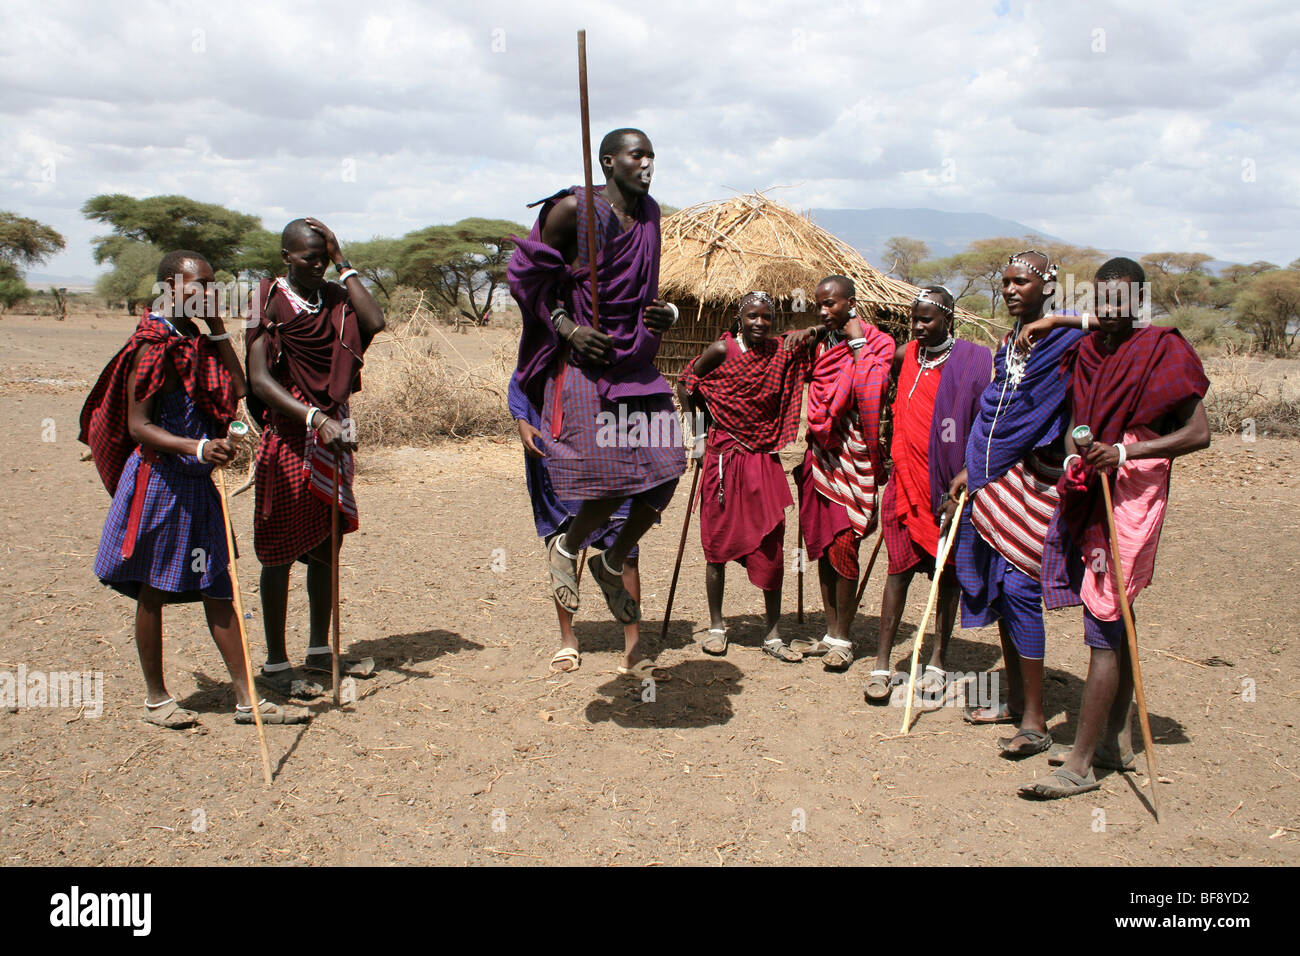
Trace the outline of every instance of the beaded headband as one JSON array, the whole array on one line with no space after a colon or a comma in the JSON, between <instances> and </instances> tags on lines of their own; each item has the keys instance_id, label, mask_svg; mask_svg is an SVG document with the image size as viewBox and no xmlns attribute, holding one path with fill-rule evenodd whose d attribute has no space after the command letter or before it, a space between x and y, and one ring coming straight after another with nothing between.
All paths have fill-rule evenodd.
<instances>
[{"instance_id":1,"label":"beaded headband","mask_svg":"<svg viewBox=\"0 0 1300 956\"><path fill-rule=\"evenodd\" d=\"M752 291L741 297L738 303L738 315L743 314L743 310L745 302L751 299L755 299L768 305L775 312L775 305L771 296L765 291Z\"/></svg>"},{"instance_id":2,"label":"beaded headband","mask_svg":"<svg viewBox=\"0 0 1300 956\"><path fill-rule=\"evenodd\" d=\"M947 306L937 299L930 297L928 290L923 289L919 291L914 300L913 305L920 304L929 304L936 307L949 316L953 316L954 312L953 308Z\"/></svg>"},{"instance_id":3,"label":"beaded headband","mask_svg":"<svg viewBox=\"0 0 1300 956\"><path fill-rule=\"evenodd\" d=\"M1008 265L1014 264L1021 266L1036 275L1046 283L1056 281L1058 270L1057 266L1050 263L1050 259L1047 255L1035 250L1027 250L1009 257ZM1028 260L1021 257L1030 254L1041 256L1049 264L1045 273Z\"/></svg>"}]
</instances>

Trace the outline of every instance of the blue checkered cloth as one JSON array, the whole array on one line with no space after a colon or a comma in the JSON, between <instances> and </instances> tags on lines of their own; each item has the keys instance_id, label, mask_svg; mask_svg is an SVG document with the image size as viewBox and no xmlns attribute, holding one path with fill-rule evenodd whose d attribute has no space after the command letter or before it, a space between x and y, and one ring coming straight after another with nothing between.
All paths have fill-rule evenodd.
<instances>
[{"instance_id":1,"label":"blue checkered cloth","mask_svg":"<svg viewBox=\"0 0 1300 956\"><path fill-rule=\"evenodd\" d=\"M229 559L220 500L211 478L212 466L202 464L192 455L159 454L151 465L134 551L129 559L121 557L142 460L138 447L127 460L108 514L93 570L103 583L136 600L144 583L162 592L169 603L192 602L205 597L230 600L233 596L228 567ZM201 414L183 388L158 395L155 423L170 433L188 438L217 437L217 425Z\"/></svg>"}]
</instances>

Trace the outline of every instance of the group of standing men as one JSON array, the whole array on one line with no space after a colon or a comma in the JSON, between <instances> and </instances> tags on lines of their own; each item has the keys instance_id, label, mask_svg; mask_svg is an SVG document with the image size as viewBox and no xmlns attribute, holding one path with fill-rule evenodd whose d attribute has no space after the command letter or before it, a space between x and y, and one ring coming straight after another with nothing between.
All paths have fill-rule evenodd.
<instances>
[{"instance_id":1,"label":"group of standing men","mask_svg":"<svg viewBox=\"0 0 1300 956\"><path fill-rule=\"evenodd\" d=\"M899 345L860 313L851 278L829 275L815 290L820 324L773 337L777 303L763 290L741 297L734 326L688 365L677 381L681 407L707 419L699 506L711 624L702 651L721 656L729 644L722 607L726 563L739 562L765 597L764 652L786 663L820 655L829 671L851 667L861 544L879 524L889 558L876 659L864 692L871 703L887 702L897 681L889 659L911 579L918 570L940 578L936 642L918 686L922 701L941 701L948 689L945 655L960 600L964 627L998 626L1009 686L1006 702L966 709L968 722L1018 724L1016 735L998 741L1002 755L1016 759L1052 749L1043 702L1044 609L1084 604L1084 638L1092 653L1075 744L1048 755L1059 769L1021 789L1026 796L1061 797L1098 788L1092 768L1134 769L1128 726L1133 683L1109 543L1120 553L1129 602L1150 582L1167 500L1171 459L1209 445L1203 398L1208 384L1196 354L1173 328L1136 327L1145 275L1131 259L1112 259L1098 270L1096 312L1043 314L1056 286L1056 268L1042 252L1011 256L1002 274L1003 297L1016 326L995 351L954 338L954 297L941 285L919 290L911 309L912 341ZM349 397L359 388L364 352L385 323L383 313L322 222L301 218L282 232L285 277L260 282L246 338L247 379L208 294L214 272L198 252L169 252L157 271L163 294L101 376L82 411L82 433L113 501L94 566L100 580L136 600L136 638L147 690L142 717L162 727L190 727L198 718L168 695L162 674L162 606L200 599L235 686L237 723L254 721L233 605L222 510L210 474L237 454L227 431L242 396L263 432L257 455L254 529L268 655L258 682L289 698L323 691L290 664L284 644L290 567L305 562L311 626L303 672L329 672L331 521L356 529ZM582 664L573 626L584 563L625 634L624 676L669 680L641 647L638 542L670 503L687 462L671 388L654 365L662 335L678 320L677 307L659 300L660 210L649 194L655 151L643 131L619 128L600 143L604 188L562 190L545 199L530 236L520 239L507 271L524 323L508 402L526 452L526 477L563 638L551 668L568 673ZM808 446L794 474L805 555L817 563L826 619L824 637L785 643L779 633L786 511L794 503L777 453L796 438L806 388ZM302 723L307 714L263 699L259 712L266 723ZM894 385L892 447L881 442L881 409ZM1100 482L1113 484L1115 541L1109 541ZM343 673L364 676L374 669L370 659L341 661ZM1096 441L1077 447L1071 430L1087 425ZM592 258L599 292L593 317ZM192 314L181 303L209 303ZM332 263L341 281L324 281Z\"/></svg>"},{"instance_id":2,"label":"group of standing men","mask_svg":"<svg viewBox=\"0 0 1300 956\"><path fill-rule=\"evenodd\" d=\"M900 345L860 314L851 278L828 276L816 289L820 325L773 337L776 301L762 290L741 297L733 327L687 366L676 383L682 410L707 420L699 507L711 623L701 650L724 655L728 641L722 605L726 563L737 561L765 596L764 652L787 663L819 655L828 670L846 671L854 661L850 629L857 610L860 546L879 523L889 562L875 663L864 690L868 702L885 703L899 679L888 664L910 581L918 570L940 578L936 640L917 688L923 702L940 702L949 688L944 659L960 602L964 627L998 626L1009 687L1006 701L965 710L967 722L1017 724L1016 734L998 741L1001 754L1014 760L1047 751L1057 769L1020 789L1025 797L1058 798L1097 789L1093 768L1134 770L1129 728L1133 683L1100 483L1113 486L1115 531L1129 602L1150 582L1167 500L1171 459L1209 445L1209 428L1202 402L1208 383L1196 354L1176 330L1134 323L1142 311L1146 275L1130 258L1111 259L1097 272L1094 310L1044 314L1055 291L1057 269L1043 252L1027 251L1011 256L1002 274L1002 295L1015 325L994 353L954 336L955 301L943 286L920 289L911 308L912 342ZM509 267L510 286L524 316L519 361L511 386L511 406L525 447L529 490L564 639L552 669L573 672L582 660L570 621L579 604L580 553L594 545L588 564L613 616L628 628L623 674L667 679L640 648L637 543L668 504L686 464L681 431L637 428L648 417L671 414L670 388L653 364L661 336L677 319L676 307L658 300L659 212L649 193L655 151L643 131L620 128L600 143L604 188L563 190L545 200L530 237L521 241ZM794 473L805 556L817 562L826 620L823 638L783 642L779 630L786 509L794 503L777 453L796 436L806 386L807 450ZM1074 747L1053 746L1044 706L1045 609L1080 604L1091 658ZM895 388L892 447L882 444L879 419L891 385ZM591 323L591 255L598 283L599 328ZM590 250L583 226L589 213L595 218L596 249ZM1075 445L1074 427L1087 425L1096 441ZM935 567L947 535L948 561Z\"/></svg>"}]
</instances>

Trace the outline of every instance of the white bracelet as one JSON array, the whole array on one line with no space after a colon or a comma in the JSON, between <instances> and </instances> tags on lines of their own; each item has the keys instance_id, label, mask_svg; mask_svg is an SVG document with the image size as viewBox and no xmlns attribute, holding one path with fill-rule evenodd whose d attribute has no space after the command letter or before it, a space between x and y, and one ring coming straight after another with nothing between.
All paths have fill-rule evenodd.
<instances>
[{"instance_id":1,"label":"white bracelet","mask_svg":"<svg viewBox=\"0 0 1300 956\"><path fill-rule=\"evenodd\" d=\"M1068 471L1072 460L1082 460L1082 456L1078 454L1067 455L1063 463L1063 470Z\"/></svg>"},{"instance_id":2,"label":"white bracelet","mask_svg":"<svg viewBox=\"0 0 1300 956\"><path fill-rule=\"evenodd\" d=\"M305 419L306 426L314 431L317 429L312 425L312 421L316 413L320 411L320 409L314 406L308 407L308 409Z\"/></svg>"},{"instance_id":3,"label":"white bracelet","mask_svg":"<svg viewBox=\"0 0 1300 956\"><path fill-rule=\"evenodd\" d=\"M228 340L231 338L231 334L228 330L219 334L212 334L210 333L206 334L207 339L212 342L218 342Z\"/></svg>"},{"instance_id":4,"label":"white bracelet","mask_svg":"<svg viewBox=\"0 0 1300 956\"><path fill-rule=\"evenodd\" d=\"M673 314L673 324L675 325L680 318L680 314L677 305L667 301L666 306Z\"/></svg>"},{"instance_id":5,"label":"white bracelet","mask_svg":"<svg viewBox=\"0 0 1300 956\"><path fill-rule=\"evenodd\" d=\"M1090 315L1085 312L1080 315L1081 321L1081 330L1087 332L1090 327Z\"/></svg>"},{"instance_id":6,"label":"white bracelet","mask_svg":"<svg viewBox=\"0 0 1300 956\"><path fill-rule=\"evenodd\" d=\"M350 277L359 275L359 271L354 268L349 268L342 273L339 277L339 282L346 285L346 280Z\"/></svg>"},{"instance_id":7,"label":"white bracelet","mask_svg":"<svg viewBox=\"0 0 1300 956\"><path fill-rule=\"evenodd\" d=\"M859 338L848 340L848 344L851 349L859 348L865 346L866 340L864 336Z\"/></svg>"},{"instance_id":8,"label":"white bracelet","mask_svg":"<svg viewBox=\"0 0 1300 956\"><path fill-rule=\"evenodd\" d=\"M1117 469L1125 465L1127 458L1127 452L1125 446L1122 444L1116 444L1116 448L1118 453L1118 459Z\"/></svg>"},{"instance_id":9,"label":"white bracelet","mask_svg":"<svg viewBox=\"0 0 1300 956\"><path fill-rule=\"evenodd\" d=\"M200 463L205 463L204 458L204 449L209 440L208 438L204 437L199 440L196 450L195 456Z\"/></svg>"}]
</instances>

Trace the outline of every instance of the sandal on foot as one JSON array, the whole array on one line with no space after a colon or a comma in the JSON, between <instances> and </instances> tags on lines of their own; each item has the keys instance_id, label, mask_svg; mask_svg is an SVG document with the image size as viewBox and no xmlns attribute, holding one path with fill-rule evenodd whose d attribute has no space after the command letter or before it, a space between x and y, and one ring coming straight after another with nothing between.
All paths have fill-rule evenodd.
<instances>
[{"instance_id":1,"label":"sandal on foot","mask_svg":"<svg viewBox=\"0 0 1300 956\"><path fill-rule=\"evenodd\" d=\"M150 704L146 701L142 718L145 722L168 729L184 729L198 725L198 714L180 707L171 697L158 704Z\"/></svg>"},{"instance_id":2,"label":"sandal on foot","mask_svg":"<svg viewBox=\"0 0 1300 956\"><path fill-rule=\"evenodd\" d=\"M1121 772L1133 772L1137 770L1136 758L1131 749L1124 754L1122 759L1115 754L1114 748L1097 746L1092 763L1093 768L1111 770ZM1048 755L1048 764L1054 766L1060 766L1069 760L1073 749L1071 745L1060 744L1053 746Z\"/></svg>"},{"instance_id":3,"label":"sandal on foot","mask_svg":"<svg viewBox=\"0 0 1300 956\"><path fill-rule=\"evenodd\" d=\"M556 534L547 545L547 561L552 593L557 603L568 612L575 613L579 610L579 590L577 557L569 557L557 551L562 535ZM557 566L556 560L563 562L563 566ZM568 601L563 595L568 594Z\"/></svg>"},{"instance_id":4,"label":"sandal on foot","mask_svg":"<svg viewBox=\"0 0 1300 956\"><path fill-rule=\"evenodd\" d=\"M550 672L555 673L573 673L580 669L581 663L581 656L577 649L569 647L561 647L553 656L550 662Z\"/></svg>"},{"instance_id":5,"label":"sandal on foot","mask_svg":"<svg viewBox=\"0 0 1300 956\"><path fill-rule=\"evenodd\" d=\"M304 709L277 705L263 698L257 703L262 723L268 725L297 725L309 723L312 715ZM235 723L241 725L255 724L256 720L252 707L245 709L237 705L235 715Z\"/></svg>"},{"instance_id":6,"label":"sandal on foot","mask_svg":"<svg viewBox=\"0 0 1300 956\"><path fill-rule=\"evenodd\" d=\"M339 659L339 672L341 677L354 677L367 678L375 674L375 663L372 657L361 658L341 657ZM332 663L330 654L308 654L303 667L304 671L316 673L332 674Z\"/></svg>"},{"instance_id":7,"label":"sandal on foot","mask_svg":"<svg viewBox=\"0 0 1300 956\"><path fill-rule=\"evenodd\" d=\"M1011 724L1018 723L1022 715L1011 710L1008 704L1004 702L993 708L994 717L979 717L979 713L988 711L992 708L986 707L968 706L964 708L963 715L965 722L975 725L992 724Z\"/></svg>"},{"instance_id":8,"label":"sandal on foot","mask_svg":"<svg viewBox=\"0 0 1300 956\"><path fill-rule=\"evenodd\" d=\"M763 652L783 662L800 662L803 658L802 654L790 648L778 638L772 638L763 641L761 648Z\"/></svg>"},{"instance_id":9,"label":"sandal on foot","mask_svg":"<svg viewBox=\"0 0 1300 956\"><path fill-rule=\"evenodd\" d=\"M864 698L868 703L883 704L887 702L891 695L893 683L891 671L884 669L876 669L871 671L865 685L864 692Z\"/></svg>"},{"instance_id":10,"label":"sandal on foot","mask_svg":"<svg viewBox=\"0 0 1300 956\"><path fill-rule=\"evenodd\" d=\"M839 672L847 671L853 662L854 658L851 645L847 646L832 644L823 657L824 670Z\"/></svg>"},{"instance_id":11,"label":"sandal on foot","mask_svg":"<svg viewBox=\"0 0 1300 956\"><path fill-rule=\"evenodd\" d=\"M719 656L725 655L728 645L728 639L724 628L712 628L708 631L709 636L700 644L702 650L710 655Z\"/></svg>"},{"instance_id":12,"label":"sandal on foot","mask_svg":"<svg viewBox=\"0 0 1300 956\"><path fill-rule=\"evenodd\" d=\"M315 682L302 679L292 667L281 671L271 672L262 669L256 677L255 682L259 689L264 691L268 690L285 697L309 700L325 694L323 686Z\"/></svg>"},{"instance_id":13,"label":"sandal on foot","mask_svg":"<svg viewBox=\"0 0 1300 956\"><path fill-rule=\"evenodd\" d=\"M1031 782L1019 788L1019 794L1024 797L1042 799L1054 799L1067 797L1097 790L1100 786L1091 770L1084 777L1061 767L1052 771L1043 778Z\"/></svg>"},{"instance_id":14,"label":"sandal on foot","mask_svg":"<svg viewBox=\"0 0 1300 956\"><path fill-rule=\"evenodd\" d=\"M1041 753L1049 749L1053 743L1050 733L1041 732L1023 727L1016 734L1009 738L999 738L998 745L1001 755L1009 759L1020 759ZM1029 745L1013 749L1011 745L1019 738L1024 738L1030 741Z\"/></svg>"},{"instance_id":15,"label":"sandal on foot","mask_svg":"<svg viewBox=\"0 0 1300 956\"><path fill-rule=\"evenodd\" d=\"M588 565L588 569L603 593L608 607L615 620L623 624L632 624L640 620L640 611L638 603L624 587L621 570L617 572L609 567L605 559L606 552L592 553Z\"/></svg>"},{"instance_id":16,"label":"sandal on foot","mask_svg":"<svg viewBox=\"0 0 1300 956\"><path fill-rule=\"evenodd\" d=\"M924 705L936 707L942 703L948 687L948 675L945 670L933 665L926 665L923 673L916 683L916 694L918 698Z\"/></svg>"},{"instance_id":17,"label":"sandal on foot","mask_svg":"<svg viewBox=\"0 0 1300 956\"><path fill-rule=\"evenodd\" d=\"M620 665L617 669L618 676L633 678L639 680L652 680L658 683L665 683L672 680L672 676L666 669L657 666L648 658L644 658L630 667Z\"/></svg>"},{"instance_id":18,"label":"sandal on foot","mask_svg":"<svg viewBox=\"0 0 1300 956\"><path fill-rule=\"evenodd\" d=\"M806 657L822 656L830 650L831 645L827 644L824 639L810 640L801 638L792 640L789 644L790 649L801 654Z\"/></svg>"}]
</instances>

